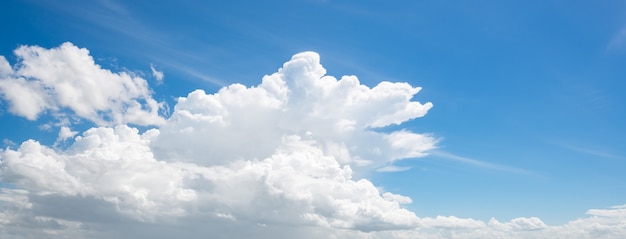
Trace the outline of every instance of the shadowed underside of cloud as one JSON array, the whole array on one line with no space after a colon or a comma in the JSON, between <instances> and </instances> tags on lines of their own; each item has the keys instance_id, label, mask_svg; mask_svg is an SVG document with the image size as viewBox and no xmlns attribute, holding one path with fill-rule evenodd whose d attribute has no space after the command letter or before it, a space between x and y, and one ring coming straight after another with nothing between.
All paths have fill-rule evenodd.
<instances>
[{"instance_id":1,"label":"shadowed underside of cloud","mask_svg":"<svg viewBox=\"0 0 626 239\"><path fill-rule=\"evenodd\" d=\"M380 190L363 176L365 172L403 170L392 163L397 160L424 156L435 147L437 140L429 135L402 130L393 132L375 132L370 129L406 122L425 115L433 104L410 101L421 90L406 83L383 82L371 88L361 84L355 76L345 76L339 79L327 75L316 52L297 53L275 73L264 77L259 85L250 87L234 83L211 95L199 89L179 98L170 118L158 115L159 103L153 100L145 80L122 73L113 73L96 65L87 50L66 43L56 49L23 46L15 51L21 61L12 68L4 57L0 58L0 92L14 114L33 119L44 113L56 114L64 110L99 125L78 135L67 126L60 128L59 140L74 138L67 150L44 145L35 140L24 141L18 148L0 150L0 180L13 186L0 192L0 235L4 238L66 237L71 238L244 238L541 238L586 238L592 236L611 238L624 233L624 207L589 211L589 217L560 226L547 226L539 218L517 218L507 222L474 220L454 217L421 218L401 206L411 202L410 198ZM160 127L142 132L124 123L155 125ZM24 93L12 94L14 87Z\"/></svg>"}]
</instances>

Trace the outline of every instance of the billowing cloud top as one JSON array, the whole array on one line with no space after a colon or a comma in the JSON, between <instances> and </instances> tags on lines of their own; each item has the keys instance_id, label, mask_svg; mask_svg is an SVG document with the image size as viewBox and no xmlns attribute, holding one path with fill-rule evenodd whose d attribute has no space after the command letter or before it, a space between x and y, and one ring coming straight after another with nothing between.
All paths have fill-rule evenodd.
<instances>
[{"instance_id":1,"label":"billowing cloud top","mask_svg":"<svg viewBox=\"0 0 626 239\"><path fill-rule=\"evenodd\" d=\"M398 159L422 156L436 144L431 136L404 131L388 133L373 132L369 129L400 123L425 115L432 103L421 104L410 100L420 89L405 83L384 82L372 88L362 85L355 76L345 76L339 80L326 75L317 53L307 52L297 54L276 73L264 77L262 83L254 88L233 84L212 95L198 89L179 99L170 118L163 120L155 113L160 106L151 97L146 81L125 73L113 73L96 65L87 50L66 43L57 48L21 47L15 52L20 61L13 70L3 57L1 89L13 113L33 120L43 112L58 113L65 109L98 125L115 124L119 126L92 128L81 134L68 149L62 150L43 145L34 140L25 141L19 148L0 151L2 181L10 183L21 190L5 190L5 201L14 202L15 214L4 214L4 220L11 222L26 220L20 213L31 209L32 216L54 221L75 222L73 218L53 212L60 200L78 200L107 209L105 215L98 211L82 211L84 218L102 218L110 214L140 223L160 223L164 221L197 217L213 220L267 224L313 225L366 231L416 227L418 219L415 214L399 206L412 200L406 197L380 191L367 179L353 179L353 168L364 170L389 164ZM136 129L126 126L124 122L160 125L160 128L141 133ZM61 127L60 140L75 136L68 127ZM16 204L17 195L28 195L28 203ZM140 101L146 103L148 111L141 107Z\"/></svg>"},{"instance_id":2,"label":"billowing cloud top","mask_svg":"<svg viewBox=\"0 0 626 239\"><path fill-rule=\"evenodd\" d=\"M603 234L607 239L623 231L623 208L589 211L591 217L559 227L549 227L537 218L517 218L507 222L474 220L454 217L419 218L401 205L411 203L411 198L383 191L358 174L382 167L391 169L395 160L424 156L435 147L437 140L429 135L402 130L394 131L372 129L402 123L425 115L433 104L410 101L420 88L404 83L383 82L371 88L361 84L355 76L345 76L339 79L327 75L316 52L297 53L275 73L264 77L261 83L253 88L234 83L211 95L199 89L179 98L170 117L166 119L157 113L161 104L153 100L146 81L127 73L113 73L96 65L87 50L66 43L57 48L21 47L15 53L21 61L12 68L4 57L0 58L0 91L14 114L33 119L44 113L89 119L98 126L76 135L67 125L60 128L59 142L74 138L66 149L43 145L35 140L27 140L18 147L0 150L0 180L9 186L0 189L0 234L1 238L56 237L83 238L244 238L554 238L575 227L584 236ZM159 126L143 133L125 123ZM576 227L586 222L597 222L603 228Z\"/></svg>"},{"instance_id":3,"label":"billowing cloud top","mask_svg":"<svg viewBox=\"0 0 626 239\"><path fill-rule=\"evenodd\" d=\"M436 140L427 135L403 131L388 133L377 133L370 129L404 122L425 115L432 103L421 104L410 100L420 89L405 83L383 82L372 88L362 85L355 76L345 76L338 80L331 76L325 76L326 71L319 62L319 54L312 52L304 52L295 55L277 72L264 78L260 85L248 88L237 83L221 89L217 94L207 94L201 90L197 90L184 97L179 98L172 115L160 130L162 136L154 140L153 148L160 159L192 162L204 165L217 165L230 162L235 159L262 159L270 156L283 142L285 137L292 135L311 141L327 155L331 156L342 165L377 167L402 158L425 156L426 151L434 147Z\"/></svg>"}]
</instances>

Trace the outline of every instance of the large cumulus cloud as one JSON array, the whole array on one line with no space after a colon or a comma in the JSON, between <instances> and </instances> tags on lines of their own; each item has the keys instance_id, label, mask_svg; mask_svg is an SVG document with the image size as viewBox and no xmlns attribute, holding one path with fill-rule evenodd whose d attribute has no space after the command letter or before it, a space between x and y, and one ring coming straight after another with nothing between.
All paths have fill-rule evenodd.
<instances>
[{"instance_id":1,"label":"large cumulus cloud","mask_svg":"<svg viewBox=\"0 0 626 239\"><path fill-rule=\"evenodd\" d=\"M159 129L162 136L154 140L153 147L161 159L193 162L205 165L217 165L237 159L261 159L270 156L287 135L295 135L313 142L326 154L331 156L341 164L347 164L359 168L364 167L369 168L389 164L398 159L423 156L434 147L436 139L428 135L404 131L385 133L376 132L370 129L401 123L424 115L433 106L430 102L423 104L410 100L421 89L405 83L383 82L372 88L362 85L355 76L345 76L340 79L325 75L326 71L319 62L319 54L311 52L304 52L293 56L278 72L264 77L262 83L255 87L247 87L240 84L234 84L223 88L215 94L208 94L201 90L192 91L187 97L179 98L174 111L167 123Z\"/></svg>"},{"instance_id":2,"label":"large cumulus cloud","mask_svg":"<svg viewBox=\"0 0 626 239\"><path fill-rule=\"evenodd\" d=\"M45 113L58 114L64 107L81 118L93 121L98 126L78 134L65 126L60 129L59 140L72 139L67 148L43 145L36 140L27 140L17 147L0 150L0 180L5 184L0 193L0 237L5 238L206 238L577 238L600 237L615 238L624 233L624 207L588 211L589 216L560 226L548 226L538 218L516 218L504 223L492 218L489 222L451 216L421 218L402 206L412 201L408 197L383 191L366 179L367 173L377 169L389 170L397 160L423 156L436 146L437 139L430 135L403 130L393 131L375 129L423 117L433 104L411 101L421 88L404 83L383 82L373 87L364 86L355 76L345 76L338 79L327 75L316 52L297 53L275 73L265 76L258 86L230 85L212 94L197 90L179 98L170 117L166 119L158 114L159 103L153 100L147 82L124 73L112 73L96 65L86 50L66 43L57 48L21 47L15 52L22 61L12 68L4 58L0 58L0 88L13 113L31 119ZM152 124L160 127L142 132L124 123ZM90 90L100 87L111 90L89 95ZM19 96L12 93L13 86L22 92ZM72 98L65 94L81 92ZM144 104L135 110L135 104Z\"/></svg>"},{"instance_id":3,"label":"large cumulus cloud","mask_svg":"<svg viewBox=\"0 0 626 239\"><path fill-rule=\"evenodd\" d=\"M411 228L417 226L418 216L400 206L411 202L409 198L388 192L382 192L366 179L354 178L353 168L364 170L391 164L398 159L421 156L434 147L436 140L430 136L406 131L387 133L374 132L370 129L404 122L424 115L432 105L410 101L419 89L404 83L384 82L372 88L362 85L354 75L337 79L326 75L316 53L308 52L297 54L276 73L264 77L260 85L251 88L235 83L211 95L199 89L179 99L171 117L160 123L161 127L143 132L123 124L131 108L125 106L139 99L151 99L150 91L144 80L102 69L94 63L87 50L65 43L56 49L22 46L15 52L22 61L15 68L3 67L3 96L10 104L11 112L32 119L47 111L54 114L61 106L71 109L77 116L105 126L90 129L77 136L67 149L45 146L35 140L24 141L18 148L1 150L1 180L17 188L4 190L6 232L13 231L11 225L27 225L46 228L50 234L65 228L78 233L86 227L97 227L108 221L132 221L139 225L157 225L196 219L204 221L270 227L281 225L345 229L365 231ZM21 106L19 102L30 100L9 93L16 84L33 95L31 105ZM61 127L62 140L73 137L74 133L67 127Z\"/></svg>"}]
</instances>

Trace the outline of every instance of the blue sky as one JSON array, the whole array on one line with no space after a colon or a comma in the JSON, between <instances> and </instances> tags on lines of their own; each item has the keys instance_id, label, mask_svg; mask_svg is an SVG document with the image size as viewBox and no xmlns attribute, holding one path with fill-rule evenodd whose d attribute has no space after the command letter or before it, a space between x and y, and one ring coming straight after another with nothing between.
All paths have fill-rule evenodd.
<instances>
[{"instance_id":1,"label":"blue sky","mask_svg":"<svg viewBox=\"0 0 626 239\"><path fill-rule=\"evenodd\" d=\"M52 49L66 42L87 49L97 64L114 72L131 72L144 78L150 86L153 98L168 105L172 114L177 99L199 88L209 95L230 84L259 85L262 77L273 73L294 54L305 51L318 52L329 76L356 75L362 84L373 87L382 81L403 82L423 88L412 100L435 105L424 117L383 128L384 133L403 129L419 133L427 133L440 140L427 157L395 161L394 165L405 170L390 172L370 171L363 175L379 188L411 198L413 202L403 206L421 217L452 216L487 221L493 217L504 222L519 217L537 217L549 225L559 225L585 216L588 209L607 208L626 203L626 125L626 95L626 1L384 1L341 1L327 0L202 2L198 1L27 1L4 0L0 4L3 33L0 39L0 52L15 69L18 59L13 50L23 45ZM42 125L55 120L53 114L43 114L35 121L11 113L7 98L0 100L0 137L4 139L4 147L15 148L28 138L53 146L60 126L42 130ZM87 120L70 126L79 133L95 125ZM151 66L165 75L161 84L151 72ZM136 125L142 131L152 127Z\"/></svg>"}]
</instances>

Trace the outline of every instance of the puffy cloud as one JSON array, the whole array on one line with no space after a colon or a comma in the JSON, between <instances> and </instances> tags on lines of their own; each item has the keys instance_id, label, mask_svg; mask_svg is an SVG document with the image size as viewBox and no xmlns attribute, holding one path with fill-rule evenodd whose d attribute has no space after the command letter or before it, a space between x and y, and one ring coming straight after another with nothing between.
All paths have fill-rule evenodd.
<instances>
[{"instance_id":1,"label":"puffy cloud","mask_svg":"<svg viewBox=\"0 0 626 239\"><path fill-rule=\"evenodd\" d=\"M151 130L141 134L135 129L124 126L113 128L92 128L76 138L76 142L66 151L56 151L32 140L26 141L16 150L8 149L2 152L2 181L30 190L29 200L41 215L36 216L72 222L76 218L58 211L59 206L73 208L77 201L109 209L81 211L81 218L102 218L114 211L139 223L159 223L174 219L200 216L215 220L243 221L247 223L255 222L266 224L316 225L326 227L357 229L365 231L385 229L409 228L417 225L417 217L412 212L401 208L400 204L410 202L407 198L389 193L382 194L371 182L364 179L353 181L350 166L342 166L331 156L326 155L311 141L302 140L297 136L287 136L271 156L261 160L241 160L219 166L205 167L188 163L169 163L155 160L149 146L149 141L159 136L157 130Z\"/></svg>"},{"instance_id":2,"label":"puffy cloud","mask_svg":"<svg viewBox=\"0 0 626 239\"><path fill-rule=\"evenodd\" d=\"M481 228L485 226L484 222L472 219L466 219L458 218L453 216L447 217L442 216L438 216L435 218L423 218L420 223L423 228L434 228L457 229L474 229Z\"/></svg>"},{"instance_id":3,"label":"puffy cloud","mask_svg":"<svg viewBox=\"0 0 626 239\"><path fill-rule=\"evenodd\" d=\"M403 239L416 238L438 239L443 238L472 239L470 238L508 238L533 239L537 238L544 239L569 239L598 238L610 238L614 239L623 238L626 232L626 224L623 219L625 215L618 207L608 209L594 209L589 211L603 211L613 216L604 218L600 222L598 217L588 212L589 217L583 218L568 222L562 225L550 226L543 223L540 219L535 217L525 218L515 218L507 222L500 222L493 218L487 222L482 221L469 218L459 218L452 216L438 216L434 218L422 218L418 221L420 226L414 229L404 230L380 231L363 234L353 233L343 238L399 238Z\"/></svg>"},{"instance_id":4,"label":"puffy cloud","mask_svg":"<svg viewBox=\"0 0 626 239\"><path fill-rule=\"evenodd\" d=\"M78 131L72 131L69 127L65 126L62 126L59 131L59 133L56 141L55 142L55 143L59 143L64 141L75 136L77 133L78 135Z\"/></svg>"},{"instance_id":5,"label":"puffy cloud","mask_svg":"<svg viewBox=\"0 0 626 239\"><path fill-rule=\"evenodd\" d=\"M428 150L433 149L437 140L429 135L403 131L388 133L375 132L370 129L401 123L424 115L433 106L430 102L423 104L410 100L421 89L404 83L383 82L372 88L362 85L355 76L345 76L340 79L325 75L326 71L319 62L319 54L312 52L306 52L295 55L275 73L264 77L262 83L255 87L248 87L238 84L231 85L212 95L200 90L193 91L186 97L179 98L172 115L160 130L162 137L155 139L152 146L160 159L200 163L204 165L217 165L236 159L261 159L271 155L286 135L295 135L315 141L320 148L342 164L349 164L356 170L381 167L399 159L424 156Z\"/></svg>"},{"instance_id":6,"label":"puffy cloud","mask_svg":"<svg viewBox=\"0 0 626 239\"><path fill-rule=\"evenodd\" d=\"M306 52L296 55L275 73L264 77L260 85L251 87L235 84L225 87L212 95L198 89L179 99L170 118L160 123L160 127L143 132L125 125L92 127L78 136L68 127L61 127L59 139L75 138L66 148L48 147L35 140L27 140L17 147L0 150L0 180L5 186L0 189L0 237L5 238L206 238L396 238L617 238L625 233L624 206L600 210L589 210L589 216L558 226L548 226L537 218L517 218L505 223L493 219L488 222L451 216L420 218L402 205L413 202L410 198L381 190L357 173L378 169L382 171L402 171L393 161L426 155L438 141L430 135L401 130L393 132L374 129L422 117L433 104L410 101L419 89L408 84L384 82L370 88L361 84L355 76L345 76L339 79L326 75L316 53ZM16 114L37 116L42 109L51 110L61 106L60 96L47 93L51 84L35 73L19 73L51 67L40 61L40 66L22 64L14 71L2 57L0 64L4 84L14 83L34 92L34 96L53 98L29 103L33 109L12 109ZM44 55L52 51L79 51L77 59L93 63L87 52L65 43L61 48L51 50L37 49ZM102 113L81 115L73 111L81 117L101 122ZM109 73L128 80L126 73ZM124 114L113 121L125 122ZM127 114L120 105L117 112ZM53 65L59 59L46 61ZM78 66L86 63L72 62ZM72 109L74 105L62 105ZM149 97L148 93L138 96Z\"/></svg>"},{"instance_id":7,"label":"puffy cloud","mask_svg":"<svg viewBox=\"0 0 626 239\"><path fill-rule=\"evenodd\" d=\"M10 105L9 110L13 113L31 120L36 120L42 112L57 113L69 110L77 116L91 121L99 125L106 125L128 123L143 125L161 125L165 120L159 116L159 110L163 105L151 97L151 92L145 80L125 72L115 73L102 68L94 62L87 49L77 47L68 42L56 48L48 49L35 46L23 46L14 50L19 62L12 68L4 57L0 57L0 94Z\"/></svg>"},{"instance_id":8,"label":"puffy cloud","mask_svg":"<svg viewBox=\"0 0 626 239\"><path fill-rule=\"evenodd\" d=\"M17 149L0 150L0 176L3 181L26 191L6 191L3 195L8 199L25 198L29 207L16 205L5 210L21 217L2 216L7 221L46 229L50 234L67 229L80 235L85 227L105 227L109 221L129 221L138 226L171 225L192 220L267 228L260 231L273 231L280 225L305 229L314 226L322 229L370 231L413 228L418 225L418 217L400 205L412 202L409 198L380 190L368 180L354 177L353 167L363 170L391 164L394 160L425 155L426 151L433 148L436 140L429 136L406 131L386 133L370 130L423 116L432 104L421 104L410 100L420 90L405 83L382 83L372 88L362 85L354 75L337 79L326 75L316 53L307 52L296 55L276 73L264 77L260 85L251 87L235 84L225 87L213 95L197 90L178 100L173 113L159 128L140 133L137 129L124 125L91 128L75 138L74 142L66 149L51 148L33 140L24 141ZM24 60L17 73L33 79L14 77L4 81L9 82L18 79L34 85L54 85L59 79L38 72L55 72L42 59L56 58L57 52L72 52L80 57L68 57L89 62L88 66L95 66L86 51L67 43L57 49L21 48L15 52ZM53 109L61 101L48 100L34 104L43 109ZM75 133L67 127L61 127L58 140L74 137ZM49 88L41 86L25 88L44 91L34 95L51 98L58 95L44 94ZM100 122L87 114L75 110L79 116ZM64 212L63 208L72 208L82 213ZM37 58L23 52L36 52ZM120 78L129 75L109 73ZM42 110L33 110L34 118ZM108 229L102 233L111 233L117 230ZM47 60L54 65L59 59ZM78 67L86 64L73 61Z\"/></svg>"}]
</instances>

